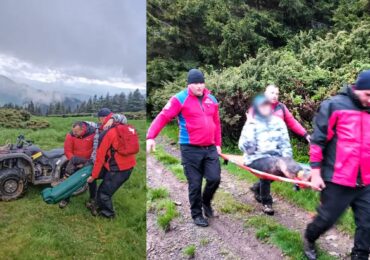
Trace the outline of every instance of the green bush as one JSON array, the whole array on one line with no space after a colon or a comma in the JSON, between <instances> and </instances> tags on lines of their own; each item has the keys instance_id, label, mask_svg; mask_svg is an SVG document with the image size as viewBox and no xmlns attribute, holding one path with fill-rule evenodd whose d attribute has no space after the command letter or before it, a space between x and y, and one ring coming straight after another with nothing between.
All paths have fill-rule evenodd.
<instances>
[{"instance_id":1,"label":"green bush","mask_svg":"<svg viewBox=\"0 0 370 260\"><path fill-rule=\"evenodd\" d=\"M183 250L183 254L188 257L191 258L193 258L195 255L196 249L195 245L190 245L186 246Z\"/></svg>"},{"instance_id":2,"label":"green bush","mask_svg":"<svg viewBox=\"0 0 370 260\"><path fill-rule=\"evenodd\" d=\"M31 115L29 112L22 110L13 109L7 108L4 108L0 109L0 127L9 128L16 128L33 129L37 129L48 128L49 126L49 122L45 120L39 119L31 119Z\"/></svg>"},{"instance_id":3,"label":"green bush","mask_svg":"<svg viewBox=\"0 0 370 260\"><path fill-rule=\"evenodd\" d=\"M48 128L50 125L48 121L44 120L38 120L32 119L28 121L26 121L25 126L25 128L33 129L37 129Z\"/></svg>"},{"instance_id":4,"label":"green bush","mask_svg":"<svg viewBox=\"0 0 370 260\"><path fill-rule=\"evenodd\" d=\"M159 202L157 206L158 214L157 219L157 223L161 229L162 228L164 231L168 231L170 228L170 224L173 219L179 215L179 214L174 203L174 202L169 199L160 201Z\"/></svg>"},{"instance_id":5,"label":"green bush","mask_svg":"<svg viewBox=\"0 0 370 260\"><path fill-rule=\"evenodd\" d=\"M344 83L353 83L359 71L370 68L370 62L367 57L370 57L370 23L362 23L359 27L350 32L339 31L336 35L329 34L323 39L319 38L308 44L304 43L307 35L302 35L302 49L295 53L287 48L275 50L271 49L261 49L255 58L249 59L238 67L229 67L221 71L214 71L206 73L207 85L219 101L223 130L223 134L226 139L237 140L245 120L245 112L250 105L250 101L257 93L262 92L267 84L275 84L280 87L281 100L288 107L298 120L309 129L315 112L322 100L336 93ZM185 77L183 76L174 81L166 83L163 88L156 90L150 99L153 109L152 115L157 114L171 96L186 86ZM300 36L294 39L294 42L300 41Z\"/></svg>"},{"instance_id":6,"label":"green bush","mask_svg":"<svg viewBox=\"0 0 370 260\"><path fill-rule=\"evenodd\" d=\"M145 119L146 117L146 111L139 111L135 112L118 112L125 115L128 120L138 120ZM47 117L61 117L65 118L74 117L91 117L93 121L94 120L96 120L93 118L96 118L96 113L74 113L70 114L54 115L47 115Z\"/></svg>"},{"instance_id":7,"label":"green bush","mask_svg":"<svg viewBox=\"0 0 370 260\"><path fill-rule=\"evenodd\" d=\"M169 192L164 188L157 188L153 189L149 189L147 194L148 200L149 201L154 201L158 199L162 199L170 197L169 196Z\"/></svg>"},{"instance_id":8,"label":"green bush","mask_svg":"<svg viewBox=\"0 0 370 260\"><path fill-rule=\"evenodd\" d=\"M186 73L189 68L200 66L205 73L207 86L219 100L224 139L235 142L238 138L245 119L245 112L250 105L251 99L267 85L273 83L280 87L281 99L304 126L309 129L315 112L322 100L338 92L344 83L353 83L359 71L370 68L370 4L367 0L307 1L278 0L270 1L223 1L219 0L205 1L197 0L187 1L149 0L148 5L148 86L150 86L148 111L150 116L155 116L171 96L186 87Z\"/></svg>"}]
</instances>

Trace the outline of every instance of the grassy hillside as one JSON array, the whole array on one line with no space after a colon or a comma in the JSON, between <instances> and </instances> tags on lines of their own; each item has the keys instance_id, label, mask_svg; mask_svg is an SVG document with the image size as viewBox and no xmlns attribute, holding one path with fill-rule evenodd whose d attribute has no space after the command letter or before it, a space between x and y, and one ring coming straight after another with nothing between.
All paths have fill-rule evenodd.
<instances>
[{"instance_id":1,"label":"grassy hillside","mask_svg":"<svg viewBox=\"0 0 370 260\"><path fill-rule=\"evenodd\" d=\"M145 161L145 144L144 140L146 124L144 120L129 121L138 129L141 139L141 151L138 157L138 164L129 180L114 196L114 203L117 214L116 219L112 221L92 217L89 212L85 209L84 204L88 197L87 193L77 197L73 197L71 202L63 211L56 205L48 205L43 202L40 193L44 187L31 185L25 197L19 200L10 202L0 202L0 259L102 259L145 259L146 214ZM64 138L72 123L76 120L95 120L95 118L45 118L50 124L49 128L35 131L27 129L10 129L0 128L0 145L9 142L14 142L18 134L23 134L28 138L44 149L50 149L63 146Z\"/></svg>"}]
</instances>

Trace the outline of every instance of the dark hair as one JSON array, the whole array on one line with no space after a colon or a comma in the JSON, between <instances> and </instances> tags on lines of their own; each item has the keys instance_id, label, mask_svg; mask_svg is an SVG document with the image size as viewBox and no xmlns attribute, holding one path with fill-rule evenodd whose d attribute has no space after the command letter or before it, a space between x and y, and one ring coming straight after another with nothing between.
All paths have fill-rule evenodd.
<instances>
[{"instance_id":1,"label":"dark hair","mask_svg":"<svg viewBox=\"0 0 370 260\"><path fill-rule=\"evenodd\" d=\"M75 121L72 126L74 129L77 125L78 126L81 128L83 127L84 123L83 121Z\"/></svg>"}]
</instances>

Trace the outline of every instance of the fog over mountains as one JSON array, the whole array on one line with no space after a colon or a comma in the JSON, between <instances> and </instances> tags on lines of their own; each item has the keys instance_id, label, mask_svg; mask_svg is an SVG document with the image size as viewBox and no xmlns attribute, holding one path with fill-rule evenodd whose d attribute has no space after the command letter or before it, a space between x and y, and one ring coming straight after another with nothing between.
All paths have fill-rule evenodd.
<instances>
[{"instance_id":1,"label":"fog over mountains","mask_svg":"<svg viewBox=\"0 0 370 260\"><path fill-rule=\"evenodd\" d=\"M95 95L99 96L108 94L112 95L123 92L128 94L130 92L135 90L131 88L122 88L96 85L92 84L84 84L77 86L71 86L61 82L57 83L50 83L34 82L30 81L26 83L21 83L0 74L0 106L8 103L12 103L16 105L23 105L32 101L33 103L47 105L56 102L62 102L72 107L74 107L83 101ZM143 89L141 93L146 93Z\"/></svg>"},{"instance_id":2,"label":"fog over mountains","mask_svg":"<svg viewBox=\"0 0 370 260\"><path fill-rule=\"evenodd\" d=\"M32 101L36 104L47 104L55 102L67 102L69 106L89 98L95 95L100 96L112 95L123 92L127 94L137 88L145 94L146 82L146 23L145 1L124 1L118 0L102 1L98 0L82 1L67 0L59 1L46 1L34 0L24 1L20 5L18 1L5 0L0 2L0 35L4 36L0 42L0 105L10 102L19 105Z\"/></svg>"}]
</instances>

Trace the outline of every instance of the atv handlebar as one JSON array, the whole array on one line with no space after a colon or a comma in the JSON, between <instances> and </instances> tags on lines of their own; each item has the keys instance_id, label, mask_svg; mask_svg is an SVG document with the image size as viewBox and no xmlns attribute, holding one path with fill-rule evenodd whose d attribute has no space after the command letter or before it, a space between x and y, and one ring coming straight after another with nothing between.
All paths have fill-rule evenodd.
<instances>
[{"instance_id":1,"label":"atv handlebar","mask_svg":"<svg viewBox=\"0 0 370 260\"><path fill-rule=\"evenodd\" d=\"M20 134L22 135L20 135L17 137L16 146L18 148L22 148L24 146L28 146L32 145L33 142L30 140L26 140L24 136L25 135Z\"/></svg>"}]
</instances>

